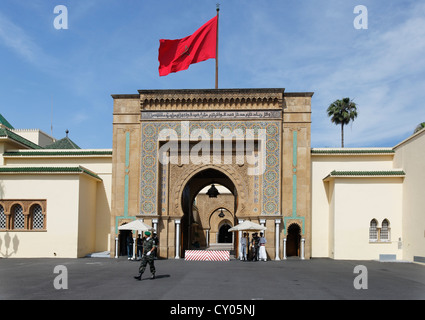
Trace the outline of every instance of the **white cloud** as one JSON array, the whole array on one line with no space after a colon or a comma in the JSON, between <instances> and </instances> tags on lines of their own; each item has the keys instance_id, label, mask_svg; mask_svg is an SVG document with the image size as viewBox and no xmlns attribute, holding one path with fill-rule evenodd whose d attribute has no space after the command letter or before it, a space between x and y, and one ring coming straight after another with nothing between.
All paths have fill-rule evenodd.
<instances>
[{"instance_id":1,"label":"white cloud","mask_svg":"<svg viewBox=\"0 0 425 320\"><path fill-rule=\"evenodd\" d=\"M35 63L37 60L41 50L32 40L31 38L27 36L23 29L16 25L0 12L0 39L3 44L18 54L26 60L30 62Z\"/></svg>"},{"instance_id":2,"label":"white cloud","mask_svg":"<svg viewBox=\"0 0 425 320\"><path fill-rule=\"evenodd\" d=\"M313 122L313 139L319 146L339 145L339 127L327 131L318 136L314 136L321 128L324 122L326 108L332 101L347 96L354 98L358 105L359 115L353 124L352 129L348 130L345 143L354 146L369 146L378 144L386 140L400 141L413 132L415 126L421 119L425 119L425 109L422 103L425 97L425 81L423 77L425 65L425 25L424 4L419 4L412 9L407 20L394 24L391 28L380 30L368 30L365 37L355 43L351 54L342 56L333 61L333 65L321 78L316 80L314 87L317 92L318 112L323 112L316 117L322 121Z\"/></svg>"}]
</instances>

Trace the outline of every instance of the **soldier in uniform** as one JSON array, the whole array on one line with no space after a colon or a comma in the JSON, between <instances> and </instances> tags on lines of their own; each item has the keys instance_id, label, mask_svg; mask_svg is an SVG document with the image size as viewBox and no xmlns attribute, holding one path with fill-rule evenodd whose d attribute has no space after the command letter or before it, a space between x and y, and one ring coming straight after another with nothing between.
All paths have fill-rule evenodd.
<instances>
[{"instance_id":1,"label":"soldier in uniform","mask_svg":"<svg viewBox=\"0 0 425 320\"><path fill-rule=\"evenodd\" d=\"M144 272L148 263L149 263L150 269L151 275L152 273L151 279L155 279L155 272L156 272L154 264L154 259L153 254L152 254L156 247L154 240L151 236L151 233L147 230L144 235L145 239L143 243L143 255L141 261L141 263L139 269L139 273L137 276L133 277L138 280L141 280L142 275Z\"/></svg>"},{"instance_id":2,"label":"soldier in uniform","mask_svg":"<svg viewBox=\"0 0 425 320\"><path fill-rule=\"evenodd\" d=\"M153 237L155 248L153 252L154 259L156 260L157 258L157 254L159 243L159 239L156 232L154 230L153 235Z\"/></svg>"}]
</instances>

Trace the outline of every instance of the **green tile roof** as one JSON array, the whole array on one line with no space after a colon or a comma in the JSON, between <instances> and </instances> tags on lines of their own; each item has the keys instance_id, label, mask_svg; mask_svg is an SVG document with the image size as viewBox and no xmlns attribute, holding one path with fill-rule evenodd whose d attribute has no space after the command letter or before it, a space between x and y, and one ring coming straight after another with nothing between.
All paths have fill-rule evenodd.
<instances>
[{"instance_id":1,"label":"green tile roof","mask_svg":"<svg viewBox=\"0 0 425 320\"><path fill-rule=\"evenodd\" d=\"M366 175L376 175L380 176L393 175L405 175L405 172L401 170L397 170L393 171L389 170L390 171L337 171L335 170L331 172L331 175L336 176L349 175L353 176Z\"/></svg>"},{"instance_id":2,"label":"green tile roof","mask_svg":"<svg viewBox=\"0 0 425 320\"><path fill-rule=\"evenodd\" d=\"M315 148L311 149L311 154L321 154L326 155L324 154L339 155L343 155L362 154L395 154L395 151L392 149L384 149L386 148L378 149L326 149L314 149Z\"/></svg>"},{"instance_id":3,"label":"green tile roof","mask_svg":"<svg viewBox=\"0 0 425 320\"><path fill-rule=\"evenodd\" d=\"M14 129L14 128L0 113L0 124L1 124L10 129Z\"/></svg>"},{"instance_id":4,"label":"green tile roof","mask_svg":"<svg viewBox=\"0 0 425 320\"><path fill-rule=\"evenodd\" d=\"M0 127L0 137L5 137L20 143L32 149L43 149L40 146L30 141L11 131L5 127Z\"/></svg>"},{"instance_id":5,"label":"green tile roof","mask_svg":"<svg viewBox=\"0 0 425 320\"><path fill-rule=\"evenodd\" d=\"M99 180L102 180L97 174L81 166L76 167L0 167L0 173L7 174L32 174L55 173L64 174L69 173L74 173L78 174L81 173L87 174Z\"/></svg>"},{"instance_id":6,"label":"green tile roof","mask_svg":"<svg viewBox=\"0 0 425 320\"><path fill-rule=\"evenodd\" d=\"M5 152L4 155L6 157L14 157L27 156L31 157L46 156L112 156L112 150L87 150L81 149L79 150L49 150L37 151L39 150L33 151L34 150L28 151L15 151Z\"/></svg>"},{"instance_id":7,"label":"green tile roof","mask_svg":"<svg viewBox=\"0 0 425 320\"><path fill-rule=\"evenodd\" d=\"M336 177L396 177L403 177L407 174L402 170L390 170L384 171L386 170L378 171L341 171L333 170L329 175L324 178L324 180L329 178Z\"/></svg>"},{"instance_id":8,"label":"green tile roof","mask_svg":"<svg viewBox=\"0 0 425 320\"><path fill-rule=\"evenodd\" d=\"M55 142L51 144L44 147L46 149L82 149L70 139L69 140L68 136Z\"/></svg>"}]
</instances>

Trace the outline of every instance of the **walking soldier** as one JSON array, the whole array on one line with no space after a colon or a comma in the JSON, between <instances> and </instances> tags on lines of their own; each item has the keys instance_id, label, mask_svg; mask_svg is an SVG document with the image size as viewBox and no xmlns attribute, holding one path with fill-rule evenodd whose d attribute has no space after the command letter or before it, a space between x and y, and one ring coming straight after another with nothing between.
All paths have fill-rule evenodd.
<instances>
[{"instance_id":1,"label":"walking soldier","mask_svg":"<svg viewBox=\"0 0 425 320\"><path fill-rule=\"evenodd\" d=\"M155 279L155 272L156 272L154 264L154 255L151 253L155 250L156 246L156 245L153 238L151 237L151 233L147 230L144 235L145 236L145 240L143 242L143 257L142 255L141 263L139 269L139 273L137 276L133 277L138 280L141 280L142 275L144 272L148 263L149 263L150 269L151 275L152 273L151 279Z\"/></svg>"}]
</instances>

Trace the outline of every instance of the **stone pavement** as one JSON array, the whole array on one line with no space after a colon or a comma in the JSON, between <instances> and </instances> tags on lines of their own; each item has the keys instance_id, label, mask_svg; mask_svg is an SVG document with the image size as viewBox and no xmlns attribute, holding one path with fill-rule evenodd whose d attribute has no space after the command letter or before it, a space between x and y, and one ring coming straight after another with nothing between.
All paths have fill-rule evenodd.
<instances>
[{"instance_id":1,"label":"stone pavement","mask_svg":"<svg viewBox=\"0 0 425 320\"><path fill-rule=\"evenodd\" d=\"M305 260L291 259L283 261L245 262L234 260L227 262L194 262L181 260L156 260L157 279L150 280L149 266L140 282L132 278L137 274L139 262L125 259L101 258L60 259L17 259L0 259L0 300L19 299L87 300L131 299L164 300L215 300L219 301L232 300L341 300L350 299L372 300L377 299L382 300L403 299L412 300L425 299L425 266L421 264L393 262L365 261L342 261L327 259L317 259ZM354 273L354 268L358 265L366 266L367 279L362 279L368 289L355 289L354 284L356 276L365 276L366 273Z\"/></svg>"}]
</instances>

